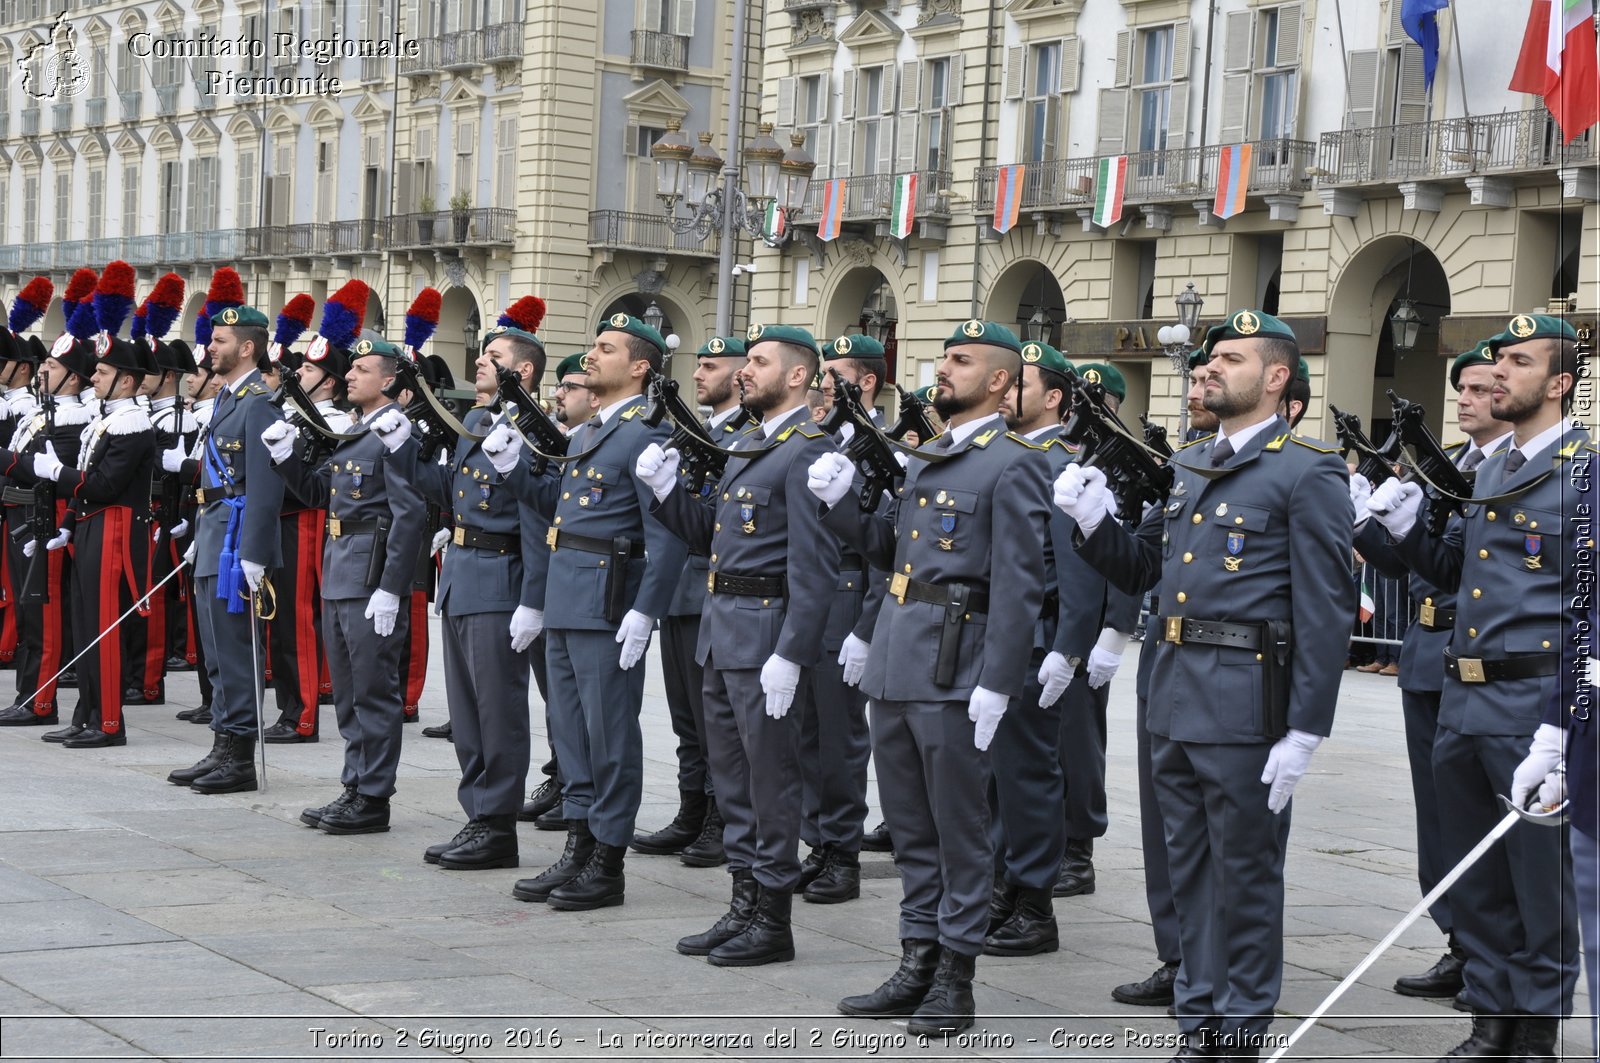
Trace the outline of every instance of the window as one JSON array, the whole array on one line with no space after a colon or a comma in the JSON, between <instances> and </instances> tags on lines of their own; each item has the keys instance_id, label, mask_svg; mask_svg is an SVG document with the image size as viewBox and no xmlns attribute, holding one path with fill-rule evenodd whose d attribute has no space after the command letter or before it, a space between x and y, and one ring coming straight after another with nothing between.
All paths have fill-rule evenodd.
<instances>
[{"instance_id":1,"label":"window","mask_svg":"<svg viewBox=\"0 0 1600 1063\"><path fill-rule=\"evenodd\" d=\"M54 224L55 240L60 243L70 239L71 221L71 172L65 172L58 166L55 176L55 207Z\"/></svg>"},{"instance_id":2,"label":"window","mask_svg":"<svg viewBox=\"0 0 1600 1063\"><path fill-rule=\"evenodd\" d=\"M1277 165L1288 161L1277 141L1296 137L1301 23L1301 5L1297 3L1263 10L1231 12L1227 17L1224 46L1221 139L1228 144L1251 140L1260 141L1255 154L1256 167ZM1351 66L1352 81L1359 73L1358 66Z\"/></svg>"},{"instance_id":3,"label":"window","mask_svg":"<svg viewBox=\"0 0 1600 1063\"><path fill-rule=\"evenodd\" d=\"M872 66L845 70L841 118L847 120L840 125L837 134L835 175L890 173L893 167L893 114L895 75L892 66Z\"/></svg>"},{"instance_id":4,"label":"window","mask_svg":"<svg viewBox=\"0 0 1600 1063\"><path fill-rule=\"evenodd\" d=\"M191 159L188 165L189 198L187 220L187 227L190 232L208 232L218 228L216 187L217 183L218 163L215 157Z\"/></svg>"},{"instance_id":5,"label":"window","mask_svg":"<svg viewBox=\"0 0 1600 1063\"><path fill-rule=\"evenodd\" d=\"M86 225L86 236L89 241L100 240L104 235L105 194L106 190L106 172L103 167L95 166L88 171L88 211Z\"/></svg>"},{"instance_id":6,"label":"window","mask_svg":"<svg viewBox=\"0 0 1600 1063\"><path fill-rule=\"evenodd\" d=\"M104 41L97 40L92 42L91 53L90 87L89 98L102 99L106 96L108 59L107 46ZM0 90L0 97L3 97L3 90ZM1 111L4 104L0 104Z\"/></svg>"},{"instance_id":7,"label":"window","mask_svg":"<svg viewBox=\"0 0 1600 1063\"><path fill-rule=\"evenodd\" d=\"M881 144L889 135L887 124L882 121L883 113L881 104L884 87L885 67L871 67L862 70L858 79L860 93L857 125L860 140L859 163L854 170L859 173L877 173Z\"/></svg>"},{"instance_id":8,"label":"window","mask_svg":"<svg viewBox=\"0 0 1600 1063\"><path fill-rule=\"evenodd\" d=\"M258 222L255 195L258 166L255 148L241 149L237 154L236 193L234 223L235 227L254 227Z\"/></svg>"},{"instance_id":9,"label":"window","mask_svg":"<svg viewBox=\"0 0 1600 1063\"><path fill-rule=\"evenodd\" d=\"M518 120L515 114L501 116L497 121L495 206L508 209L515 207L518 176L517 156L518 142ZM649 160L648 146L642 156Z\"/></svg>"},{"instance_id":10,"label":"window","mask_svg":"<svg viewBox=\"0 0 1600 1063\"><path fill-rule=\"evenodd\" d=\"M1023 162L1054 161L1056 134L1059 120L1059 98L1055 92L1060 76L1061 54L1060 41L1032 46L1027 76L1028 88L1023 107L1024 148Z\"/></svg>"},{"instance_id":11,"label":"window","mask_svg":"<svg viewBox=\"0 0 1600 1063\"><path fill-rule=\"evenodd\" d=\"M318 10L319 18L319 26L318 33L321 40L330 40L341 32L341 21L338 0L321 0Z\"/></svg>"},{"instance_id":12,"label":"window","mask_svg":"<svg viewBox=\"0 0 1600 1063\"><path fill-rule=\"evenodd\" d=\"M39 243L40 178L37 173L28 173L24 178L23 231L23 243L31 245Z\"/></svg>"},{"instance_id":13,"label":"window","mask_svg":"<svg viewBox=\"0 0 1600 1063\"><path fill-rule=\"evenodd\" d=\"M477 123L470 121L457 121L455 129L455 146L454 195L464 195L471 198L475 189L475 149L477 141Z\"/></svg>"},{"instance_id":14,"label":"window","mask_svg":"<svg viewBox=\"0 0 1600 1063\"><path fill-rule=\"evenodd\" d=\"M336 212L335 193L335 145L331 139L319 139L316 144L316 191L317 199L315 220L324 223L333 221Z\"/></svg>"},{"instance_id":15,"label":"window","mask_svg":"<svg viewBox=\"0 0 1600 1063\"><path fill-rule=\"evenodd\" d=\"M9 201L9 182L0 182L0 243L6 242L9 231L9 217L8 213Z\"/></svg>"},{"instance_id":16,"label":"window","mask_svg":"<svg viewBox=\"0 0 1600 1063\"><path fill-rule=\"evenodd\" d=\"M952 60L947 57L926 61L922 73L922 117L917 161L921 170L940 171L947 169L949 161L949 108L952 104L951 82Z\"/></svg>"},{"instance_id":17,"label":"window","mask_svg":"<svg viewBox=\"0 0 1600 1063\"><path fill-rule=\"evenodd\" d=\"M1292 137L1294 130L1294 100L1298 72L1292 67L1298 56L1283 56L1289 63L1280 63L1280 28L1288 29L1279 8L1258 13L1261 26L1260 70L1261 104L1258 138L1264 140ZM1293 17L1294 30L1298 31L1298 10Z\"/></svg>"},{"instance_id":18,"label":"window","mask_svg":"<svg viewBox=\"0 0 1600 1063\"><path fill-rule=\"evenodd\" d=\"M129 49L125 48L118 51L117 88L119 93L138 92L142 86L141 75L141 60Z\"/></svg>"},{"instance_id":19,"label":"window","mask_svg":"<svg viewBox=\"0 0 1600 1063\"><path fill-rule=\"evenodd\" d=\"M1166 148L1171 90L1172 60L1172 27L1160 27L1143 31L1139 35L1139 74L1136 83L1136 99L1138 120L1136 151L1160 151Z\"/></svg>"},{"instance_id":20,"label":"window","mask_svg":"<svg viewBox=\"0 0 1600 1063\"><path fill-rule=\"evenodd\" d=\"M136 235L141 233L140 206L139 198L140 166L136 163L125 164L122 170L122 234L127 235Z\"/></svg>"},{"instance_id":21,"label":"window","mask_svg":"<svg viewBox=\"0 0 1600 1063\"><path fill-rule=\"evenodd\" d=\"M182 231L182 174L181 163L177 160L166 160L161 163L161 179L159 184L161 231L165 235Z\"/></svg>"}]
</instances>

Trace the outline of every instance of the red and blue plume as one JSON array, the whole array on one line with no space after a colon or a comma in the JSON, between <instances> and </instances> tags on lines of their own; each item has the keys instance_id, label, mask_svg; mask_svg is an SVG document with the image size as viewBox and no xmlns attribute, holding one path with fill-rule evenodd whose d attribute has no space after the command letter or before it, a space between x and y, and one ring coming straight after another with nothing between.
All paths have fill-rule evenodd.
<instances>
[{"instance_id":1,"label":"red and blue plume","mask_svg":"<svg viewBox=\"0 0 1600 1063\"><path fill-rule=\"evenodd\" d=\"M214 272L205 303L196 318L195 327L196 348L203 350L209 346L212 334L211 317L230 307L238 307L244 304L245 294L242 280L236 270L225 265Z\"/></svg>"},{"instance_id":2,"label":"red and blue plume","mask_svg":"<svg viewBox=\"0 0 1600 1063\"><path fill-rule=\"evenodd\" d=\"M424 287L415 298L405 314L404 345L415 353L428 341L437 329L443 297L434 287Z\"/></svg>"},{"instance_id":3,"label":"red and blue plume","mask_svg":"<svg viewBox=\"0 0 1600 1063\"><path fill-rule=\"evenodd\" d=\"M148 334L148 322L149 298L147 297L134 311L132 323L130 327L130 338L136 341L141 340Z\"/></svg>"},{"instance_id":4,"label":"red and blue plume","mask_svg":"<svg viewBox=\"0 0 1600 1063\"><path fill-rule=\"evenodd\" d=\"M358 280L350 280L329 297L324 305L319 332L335 348L349 349L354 346L360 333L369 296L369 288L365 282Z\"/></svg>"},{"instance_id":5,"label":"red and blue plume","mask_svg":"<svg viewBox=\"0 0 1600 1063\"><path fill-rule=\"evenodd\" d=\"M310 327L315 311L315 301L309 294L298 294L289 300L277 318L273 342L283 347L288 347L295 343Z\"/></svg>"},{"instance_id":6,"label":"red and blue plume","mask_svg":"<svg viewBox=\"0 0 1600 1063\"><path fill-rule=\"evenodd\" d=\"M546 303L536 296L524 296L507 308L499 317L497 322L499 326L513 327L529 333L535 333L542 322L546 312Z\"/></svg>"},{"instance_id":7,"label":"red and blue plume","mask_svg":"<svg viewBox=\"0 0 1600 1063\"><path fill-rule=\"evenodd\" d=\"M92 301L87 298L79 301L66 325L67 332L80 341L92 344L99 329Z\"/></svg>"},{"instance_id":8,"label":"red and blue plume","mask_svg":"<svg viewBox=\"0 0 1600 1063\"><path fill-rule=\"evenodd\" d=\"M63 320L70 322L79 304L88 301L93 293L98 280L97 274L91 269L84 267L74 272L63 295Z\"/></svg>"},{"instance_id":9,"label":"red and blue plume","mask_svg":"<svg viewBox=\"0 0 1600 1063\"><path fill-rule=\"evenodd\" d=\"M116 260L108 264L100 277L93 296L94 311L101 330L114 336L126 321L134 306L134 290L135 276L133 268L126 261Z\"/></svg>"},{"instance_id":10,"label":"red and blue plume","mask_svg":"<svg viewBox=\"0 0 1600 1063\"><path fill-rule=\"evenodd\" d=\"M53 283L47 277L39 276L32 279L17 296L10 308L8 326L12 332L19 333L30 327L44 315L53 297L54 291Z\"/></svg>"},{"instance_id":11,"label":"red and blue plume","mask_svg":"<svg viewBox=\"0 0 1600 1063\"><path fill-rule=\"evenodd\" d=\"M145 301L144 308L148 317L147 331L152 338L161 339L169 333L181 314L185 291L185 283L179 275L169 272L158 279Z\"/></svg>"}]
</instances>

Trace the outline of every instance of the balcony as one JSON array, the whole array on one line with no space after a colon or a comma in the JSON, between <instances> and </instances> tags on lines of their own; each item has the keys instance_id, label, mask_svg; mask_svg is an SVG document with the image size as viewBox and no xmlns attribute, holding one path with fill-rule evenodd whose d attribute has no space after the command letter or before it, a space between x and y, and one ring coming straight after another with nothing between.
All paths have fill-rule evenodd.
<instances>
[{"instance_id":1,"label":"balcony","mask_svg":"<svg viewBox=\"0 0 1600 1063\"><path fill-rule=\"evenodd\" d=\"M388 80L390 59L381 57L366 57L361 60L361 78L363 82L372 83L379 83Z\"/></svg>"},{"instance_id":2,"label":"balcony","mask_svg":"<svg viewBox=\"0 0 1600 1063\"><path fill-rule=\"evenodd\" d=\"M210 90L210 80L209 72L202 71L197 73L193 81L194 93L194 106L197 111L210 111L216 108L216 97Z\"/></svg>"},{"instance_id":3,"label":"balcony","mask_svg":"<svg viewBox=\"0 0 1600 1063\"><path fill-rule=\"evenodd\" d=\"M491 63L518 62L522 59L523 27L522 23L503 23L486 27L483 32L483 61Z\"/></svg>"},{"instance_id":4,"label":"balcony","mask_svg":"<svg viewBox=\"0 0 1600 1063\"><path fill-rule=\"evenodd\" d=\"M198 234L190 232L164 234L160 241L160 252L164 263L170 265L191 264L197 261Z\"/></svg>"},{"instance_id":5,"label":"balcony","mask_svg":"<svg viewBox=\"0 0 1600 1063\"><path fill-rule=\"evenodd\" d=\"M687 54L689 37L646 30L633 30L631 60L634 66L685 73L688 69Z\"/></svg>"},{"instance_id":6,"label":"balcony","mask_svg":"<svg viewBox=\"0 0 1600 1063\"><path fill-rule=\"evenodd\" d=\"M122 257L121 242L120 238L114 237L102 237L89 241L89 248L88 261L98 263L105 263Z\"/></svg>"},{"instance_id":7,"label":"balcony","mask_svg":"<svg viewBox=\"0 0 1600 1063\"><path fill-rule=\"evenodd\" d=\"M162 263L161 249L162 237L155 235L141 235L121 238L121 257L130 264L136 266L155 266Z\"/></svg>"},{"instance_id":8,"label":"balcony","mask_svg":"<svg viewBox=\"0 0 1600 1063\"><path fill-rule=\"evenodd\" d=\"M445 70L455 72L468 71L482 65L482 34L480 30L470 29L442 35L438 40L439 49L438 54L439 66Z\"/></svg>"},{"instance_id":9,"label":"balcony","mask_svg":"<svg viewBox=\"0 0 1600 1063\"><path fill-rule=\"evenodd\" d=\"M633 213L614 210L589 212L589 247L608 251L633 251L659 255L665 254L714 259L719 252L719 234L714 232L703 242L692 232L680 235L673 232L664 214Z\"/></svg>"},{"instance_id":10,"label":"balcony","mask_svg":"<svg viewBox=\"0 0 1600 1063\"><path fill-rule=\"evenodd\" d=\"M22 245L0 245L0 272L8 272L20 270Z\"/></svg>"},{"instance_id":11,"label":"balcony","mask_svg":"<svg viewBox=\"0 0 1600 1063\"><path fill-rule=\"evenodd\" d=\"M72 126L73 106L70 100L53 104L51 108L52 112L52 131L59 133L68 131Z\"/></svg>"},{"instance_id":12,"label":"balcony","mask_svg":"<svg viewBox=\"0 0 1600 1063\"><path fill-rule=\"evenodd\" d=\"M876 236L890 236L894 193L899 174L866 174L843 177L843 200L841 206L841 225L848 227L873 226ZM949 198L952 176L949 171L918 171L915 217L917 224L909 235L938 240L944 240L949 216ZM828 180L813 178L809 189L804 212L791 219L793 226L814 233L819 224Z\"/></svg>"},{"instance_id":13,"label":"balcony","mask_svg":"<svg viewBox=\"0 0 1600 1063\"><path fill-rule=\"evenodd\" d=\"M1326 173L1318 178L1320 187L1352 186L1461 178L1477 175L1508 174L1597 164L1597 141L1592 130L1569 145L1563 145L1556 127L1545 111L1541 109L1362 129L1343 129L1322 134L1317 166Z\"/></svg>"},{"instance_id":14,"label":"balcony","mask_svg":"<svg viewBox=\"0 0 1600 1063\"><path fill-rule=\"evenodd\" d=\"M386 245L387 225L384 219L370 218L331 222L327 248L332 255L356 255L382 251Z\"/></svg>"},{"instance_id":15,"label":"balcony","mask_svg":"<svg viewBox=\"0 0 1600 1063\"><path fill-rule=\"evenodd\" d=\"M247 230L245 257L286 258L307 258L327 253L329 225L321 223L299 223L288 225L267 226Z\"/></svg>"},{"instance_id":16,"label":"balcony","mask_svg":"<svg viewBox=\"0 0 1600 1063\"><path fill-rule=\"evenodd\" d=\"M8 112L0 109L0 141L6 140L10 135L10 116Z\"/></svg>"},{"instance_id":17,"label":"balcony","mask_svg":"<svg viewBox=\"0 0 1600 1063\"><path fill-rule=\"evenodd\" d=\"M22 107L21 114L21 135L26 136L37 136L40 132L41 113L38 106Z\"/></svg>"},{"instance_id":18,"label":"balcony","mask_svg":"<svg viewBox=\"0 0 1600 1063\"><path fill-rule=\"evenodd\" d=\"M131 123L139 120L142 115L142 90L135 89L118 93L122 121Z\"/></svg>"},{"instance_id":19,"label":"balcony","mask_svg":"<svg viewBox=\"0 0 1600 1063\"><path fill-rule=\"evenodd\" d=\"M401 58L399 68L401 74L408 76L427 76L440 72L437 38L416 39L416 55Z\"/></svg>"},{"instance_id":20,"label":"balcony","mask_svg":"<svg viewBox=\"0 0 1600 1063\"><path fill-rule=\"evenodd\" d=\"M442 211L396 215L388 219L390 246L395 249L512 246L515 236L515 210L502 208L473 208L463 211Z\"/></svg>"},{"instance_id":21,"label":"balcony","mask_svg":"<svg viewBox=\"0 0 1600 1063\"><path fill-rule=\"evenodd\" d=\"M107 101L104 96L88 98L85 103L85 124L92 128L104 127L106 120Z\"/></svg>"},{"instance_id":22,"label":"balcony","mask_svg":"<svg viewBox=\"0 0 1600 1063\"><path fill-rule=\"evenodd\" d=\"M91 261L87 254L90 241L82 240L56 241L52 246L55 268L65 270L73 270Z\"/></svg>"},{"instance_id":23,"label":"balcony","mask_svg":"<svg viewBox=\"0 0 1600 1063\"><path fill-rule=\"evenodd\" d=\"M180 86L176 84L155 85L155 91L157 104L156 111L158 117L170 117L177 114Z\"/></svg>"},{"instance_id":24,"label":"balcony","mask_svg":"<svg viewBox=\"0 0 1600 1063\"><path fill-rule=\"evenodd\" d=\"M21 267L28 270L41 271L51 270L53 263L52 244L33 242L24 245L21 256Z\"/></svg>"},{"instance_id":25,"label":"balcony","mask_svg":"<svg viewBox=\"0 0 1600 1063\"><path fill-rule=\"evenodd\" d=\"M246 230L237 228L202 232L198 236L196 252L196 261L206 263L228 263L242 257L244 249L244 238Z\"/></svg>"}]
</instances>

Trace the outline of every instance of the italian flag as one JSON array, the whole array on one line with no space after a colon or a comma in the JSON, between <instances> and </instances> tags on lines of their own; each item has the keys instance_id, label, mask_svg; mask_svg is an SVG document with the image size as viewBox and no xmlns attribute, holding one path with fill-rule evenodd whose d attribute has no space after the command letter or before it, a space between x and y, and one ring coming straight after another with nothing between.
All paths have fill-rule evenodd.
<instances>
[{"instance_id":1,"label":"italian flag","mask_svg":"<svg viewBox=\"0 0 1600 1063\"><path fill-rule=\"evenodd\" d=\"M786 215L782 208L774 201L767 205L763 225L763 235L768 243L775 244L780 240L787 228Z\"/></svg>"},{"instance_id":2,"label":"italian flag","mask_svg":"<svg viewBox=\"0 0 1600 1063\"><path fill-rule=\"evenodd\" d=\"M915 219L918 181L916 172L895 177L891 218L891 234L895 239L904 240L911 234Z\"/></svg>"},{"instance_id":3,"label":"italian flag","mask_svg":"<svg viewBox=\"0 0 1600 1063\"><path fill-rule=\"evenodd\" d=\"M1546 106L1560 128L1564 142L1569 143L1600 121L1600 67L1596 59L1595 0L1533 0L1529 23L1509 89L1542 95Z\"/></svg>"},{"instance_id":4,"label":"italian flag","mask_svg":"<svg viewBox=\"0 0 1600 1063\"><path fill-rule=\"evenodd\" d=\"M1123 214L1123 202L1127 175L1128 157L1123 155L1103 158L1098 162L1094 193L1093 224L1101 228L1108 228L1120 220Z\"/></svg>"},{"instance_id":5,"label":"italian flag","mask_svg":"<svg viewBox=\"0 0 1600 1063\"><path fill-rule=\"evenodd\" d=\"M1375 604L1370 587L1365 581L1360 585L1359 600L1359 621L1364 624L1370 622L1375 614Z\"/></svg>"}]
</instances>

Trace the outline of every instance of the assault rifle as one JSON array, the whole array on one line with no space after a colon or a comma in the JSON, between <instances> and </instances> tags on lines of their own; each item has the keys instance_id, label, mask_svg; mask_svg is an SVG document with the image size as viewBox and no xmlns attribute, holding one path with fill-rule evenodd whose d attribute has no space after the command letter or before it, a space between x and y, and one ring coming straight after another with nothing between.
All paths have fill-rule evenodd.
<instances>
[{"instance_id":1,"label":"assault rifle","mask_svg":"<svg viewBox=\"0 0 1600 1063\"><path fill-rule=\"evenodd\" d=\"M929 404L915 392L897 384L895 386L899 396L899 408L897 421L886 433L891 439L902 440L909 433L916 433L919 446L928 443L938 432L928 415Z\"/></svg>"},{"instance_id":2,"label":"assault rifle","mask_svg":"<svg viewBox=\"0 0 1600 1063\"><path fill-rule=\"evenodd\" d=\"M509 367L496 365L496 376L501 406L521 433L538 452L533 455L532 473L540 476L548 466L549 457L563 457L567 451L568 439L534 396L527 391L516 371Z\"/></svg>"},{"instance_id":3,"label":"assault rifle","mask_svg":"<svg viewBox=\"0 0 1600 1063\"><path fill-rule=\"evenodd\" d=\"M856 465L865 482L858 499L862 510L868 512L875 511L885 491L892 490L894 482L904 476L904 470L862 401L862 394L859 386L848 381L835 369L829 368L833 383L833 409L822 427L836 437L846 423L854 429L844 449L847 457Z\"/></svg>"},{"instance_id":4,"label":"assault rifle","mask_svg":"<svg viewBox=\"0 0 1600 1063\"><path fill-rule=\"evenodd\" d=\"M33 556L29 560L20 595L20 603L30 605L45 604L50 601L48 576L49 566L47 544L57 533L56 501L57 485L55 481L41 480L31 490L32 499L27 522L27 535L35 543ZM45 420L44 425L45 438L47 442L53 439L55 427L56 396L43 387L41 382L38 393ZM7 487L8 492L16 489Z\"/></svg>"},{"instance_id":5,"label":"assault rifle","mask_svg":"<svg viewBox=\"0 0 1600 1063\"><path fill-rule=\"evenodd\" d=\"M1173 451L1168 441L1167 429L1161 424L1149 421L1145 415L1141 414L1140 418L1143 429L1144 440L1147 447L1168 458L1172 457Z\"/></svg>"},{"instance_id":6,"label":"assault rifle","mask_svg":"<svg viewBox=\"0 0 1600 1063\"><path fill-rule=\"evenodd\" d=\"M1063 431L1066 441L1081 446L1084 466L1101 468L1121 512L1137 520L1145 504L1163 504L1175 477L1171 466L1161 464L1139 444L1105 402L1105 390L1102 384L1086 381L1070 369L1067 376L1071 393L1070 413Z\"/></svg>"},{"instance_id":7,"label":"assault rifle","mask_svg":"<svg viewBox=\"0 0 1600 1063\"><path fill-rule=\"evenodd\" d=\"M1435 536L1442 534L1452 512L1462 510L1466 503L1458 499L1471 499L1473 492L1473 476L1462 472L1446 454L1436 437L1424 421L1425 410L1420 404L1399 398L1391 388L1387 393L1392 403L1395 438L1411 453L1414 466L1425 485L1427 504L1424 516L1429 532Z\"/></svg>"},{"instance_id":8,"label":"assault rifle","mask_svg":"<svg viewBox=\"0 0 1600 1063\"><path fill-rule=\"evenodd\" d=\"M1397 432L1391 432L1390 438L1381 449L1375 447L1364 433L1358 416L1345 412L1330 404L1329 408L1334 420L1335 432L1342 452L1347 453L1354 451L1359 459L1356 473L1365 477L1373 488L1395 476L1392 465L1399 454L1400 442Z\"/></svg>"},{"instance_id":9,"label":"assault rifle","mask_svg":"<svg viewBox=\"0 0 1600 1063\"><path fill-rule=\"evenodd\" d=\"M664 417L671 419L673 431L664 449L676 448L680 455L680 472L687 482L692 493L698 495L708 481L720 479L725 469L727 458L698 417L681 396L679 382L664 374L651 369L648 379L649 408L644 417L645 423L652 427L659 426Z\"/></svg>"},{"instance_id":10,"label":"assault rifle","mask_svg":"<svg viewBox=\"0 0 1600 1063\"><path fill-rule=\"evenodd\" d=\"M303 389L296 370L281 368L279 375L279 388L269 399L269 403L281 409L287 406L300 416L300 423L296 430L309 448L308 463L315 464L332 453L336 446L339 435L330 426L321 412Z\"/></svg>"},{"instance_id":11,"label":"assault rifle","mask_svg":"<svg viewBox=\"0 0 1600 1063\"><path fill-rule=\"evenodd\" d=\"M442 450L454 451L464 429L435 396L418 370L416 363L407 357L395 358L396 372L393 384L382 393L389 399L396 399L402 390L410 391L412 398L402 412L417 428L415 437L419 445L419 460L425 463L433 462Z\"/></svg>"}]
</instances>

